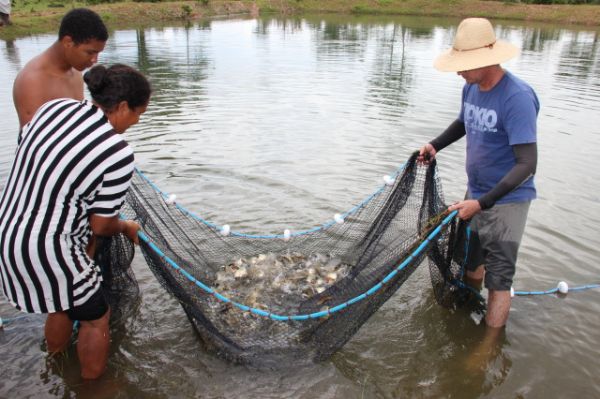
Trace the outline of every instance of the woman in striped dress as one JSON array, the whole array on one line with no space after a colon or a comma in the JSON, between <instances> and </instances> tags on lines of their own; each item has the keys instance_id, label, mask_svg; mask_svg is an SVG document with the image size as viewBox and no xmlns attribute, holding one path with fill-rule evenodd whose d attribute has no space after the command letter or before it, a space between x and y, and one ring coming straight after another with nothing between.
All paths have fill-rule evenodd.
<instances>
[{"instance_id":1,"label":"woman in striped dress","mask_svg":"<svg viewBox=\"0 0 600 399\"><path fill-rule=\"evenodd\" d=\"M150 85L143 75L131 67L118 64L107 68L97 65L83 76L93 101L65 99L52 100L41 106L31 121L23 127L15 157L0 202L0 283L7 298L18 309L32 313L49 313L44 330L49 353L62 352L68 344L75 319L80 321L77 349L83 378L98 378L104 371L108 356L110 309L100 286L101 272L86 251L92 235L109 236L123 233L136 243L139 224L119 219L119 211L124 202L134 168L133 152L121 134L139 121L140 115L146 111L151 91Z\"/></svg>"}]
</instances>

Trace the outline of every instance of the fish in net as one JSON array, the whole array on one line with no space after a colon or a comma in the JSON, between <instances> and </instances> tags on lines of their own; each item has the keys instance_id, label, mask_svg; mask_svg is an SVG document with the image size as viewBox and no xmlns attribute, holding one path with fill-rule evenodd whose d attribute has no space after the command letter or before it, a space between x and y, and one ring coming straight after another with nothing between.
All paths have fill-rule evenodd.
<instances>
[{"instance_id":1,"label":"fish in net","mask_svg":"<svg viewBox=\"0 0 600 399\"><path fill-rule=\"evenodd\" d=\"M305 231L273 236L241 234L203 220L172 201L139 171L135 173L123 212L125 217L137 220L142 227L140 246L147 263L161 285L179 301L206 348L231 361L263 367L278 367L283 364L322 361L341 348L383 303L393 294L427 257L435 299L443 306L454 307L463 290L458 282L462 272L461 263L454 260L455 214L448 214L434 160L427 165L416 162L418 153L414 153L395 176L369 198L346 213L319 227Z\"/></svg>"}]
</instances>

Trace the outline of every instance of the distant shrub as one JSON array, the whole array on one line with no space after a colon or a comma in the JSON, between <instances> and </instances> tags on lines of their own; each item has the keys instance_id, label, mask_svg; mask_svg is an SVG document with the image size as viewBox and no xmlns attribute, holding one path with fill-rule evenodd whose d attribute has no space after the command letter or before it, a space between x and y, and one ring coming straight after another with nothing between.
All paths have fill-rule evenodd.
<instances>
[{"instance_id":1,"label":"distant shrub","mask_svg":"<svg viewBox=\"0 0 600 399\"><path fill-rule=\"evenodd\" d=\"M351 12L357 14L373 14L377 12L378 11L373 8L366 5L357 5L351 8Z\"/></svg>"},{"instance_id":2,"label":"distant shrub","mask_svg":"<svg viewBox=\"0 0 600 399\"><path fill-rule=\"evenodd\" d=\"M120 1L122 0L84 0L85 4L89 5L93 5L111 3L115 3Z\"/></svg>"}]
</instances>

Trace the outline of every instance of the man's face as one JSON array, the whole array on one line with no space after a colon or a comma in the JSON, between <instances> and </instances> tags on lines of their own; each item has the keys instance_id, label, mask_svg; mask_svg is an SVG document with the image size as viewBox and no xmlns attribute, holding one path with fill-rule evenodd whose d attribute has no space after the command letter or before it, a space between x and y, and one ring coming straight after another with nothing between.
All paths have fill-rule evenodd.
<instances>
[{"instance_id":1,"label":"man's face","mask_svg":"<svg viewBox=\"0 0 600 399\"><path fill-rule=\"evenodd\" d=\"M89 40L89 41L77 44L73 42L69 36L65 36L65 52L67 60L72 67L80 71L82 71L90 67L98 61L98 56L101 51L103 51L106 42L93 39Z\"/></svg>"},{"instance_id":2,"label":"man's face","mask_svg":"<svg viewBox=\"0 0 600 399\"><path fill-rule=\"evenodd\" d=\"M480 84L483 80L486 75L487 66L482 68L474 69L462 71L456 73L465 79L466 83L471 84Z\"/></svg>"}]
</instances>

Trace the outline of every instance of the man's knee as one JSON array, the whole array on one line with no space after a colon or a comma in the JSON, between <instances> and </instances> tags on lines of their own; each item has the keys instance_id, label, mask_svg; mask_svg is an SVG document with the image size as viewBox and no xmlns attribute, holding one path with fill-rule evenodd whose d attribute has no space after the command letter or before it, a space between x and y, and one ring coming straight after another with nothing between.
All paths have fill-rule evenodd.
<instances>
[{"instance_id":1,"label":"man's knee","mask_svg":"<svg viewBox=\"0 0 600 399\"><path fill-rule=\"evenodd\" d=\"M513 282L512 278L514 274L514 267L502 273L498 273L493 271L487 270L485 274L485 287L489 290L500 291L510 291Z\"/></svg>"}]
</instances>

